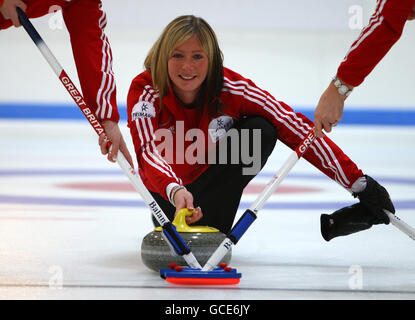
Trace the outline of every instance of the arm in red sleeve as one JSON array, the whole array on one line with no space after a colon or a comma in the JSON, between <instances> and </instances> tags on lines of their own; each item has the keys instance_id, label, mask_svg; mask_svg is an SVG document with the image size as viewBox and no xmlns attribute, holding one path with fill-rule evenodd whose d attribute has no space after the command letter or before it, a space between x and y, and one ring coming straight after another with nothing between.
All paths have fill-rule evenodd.
<instances>
[{"instance_id":1,"label":"arm in red sleeve","mask_svg":"<svg viewBox=\"0 0 415 320\"><path fill-rule=\"evenodd\" d=\"M89 106L93 109L100 120L111 120L117 122L119 121L119 115L116 103L116 87L115 80L112 68L112 54L109 42L104 32L106 24L106 15L102 8L101 0L83 0L79 1L75 1L62 9L65 23L69 31L73 53L81 86L85 100Z\"/></svg>"},{"instance_id":2,"label":"arm in red sleeve","mask_svg":"<svg viewBox=\"0 0 415 320\"><path fill-rule=\"evenodd\" d=\"M354 87L360 85L366 77L382 59L401 36L404 26L415 4L415 0L378 0L377 7L368 24L363 30L358 38L352 45L338 69L337 76L344 82Z\"/></svg>"},{"instance_id":3,"label":"arm in red sleeve","mask_svg":"<svg viewBox=\"0 0 415 320\"><path fill-rule=\"evenodd\" d=\"M294 150L305 137L313 126L313 122L301 113L295 113L291 107L284 103L276 100L273 96L266 91L259 88L250 80L241 78L237 79L234 74L232 80L225 77L224 90L233 94L236 98L234 105L242 105L241 115L260 115L269 120L277 129L278 135L278 139L290 148ZM317 138L304 155L304 158L330 178L336 181L345 188L350 188L355 181L363 175L362 171L356 165L335 143L326 136L322 139Z\"/></svg>"},{"instance_id":4,"label":"arm in red sleeve","mask_svg":"<svg viewBox=\"0 0 415 320\"><path fill-rule=\"evenodd\" d=\"M182 180L178 178L167 161L161 156L156 147L156 138L155 133L158 127L158 96L153 89L149 86L145 88L133 81L127 99L128 126L130 130L135 150L137 157L137 161L140 168L140 175L147 188L152 191L157 192L167 200L169 200L166 193L166 189L169 184L174 183L182 185Z\"/></svg>"}]
</instances>

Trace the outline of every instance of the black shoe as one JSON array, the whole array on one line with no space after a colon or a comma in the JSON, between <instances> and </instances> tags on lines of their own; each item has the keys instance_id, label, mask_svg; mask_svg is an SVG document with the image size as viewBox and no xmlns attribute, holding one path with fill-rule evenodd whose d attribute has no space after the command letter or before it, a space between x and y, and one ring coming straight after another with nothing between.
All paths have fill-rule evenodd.
<instances>
[{"instance_id":1,"label":"black shoe","mask_svg":"<svg viewBox=\"0 0 415 320\"><path fill-rule=\"evenodd\" d=\"M359 198L361 204L367 208L377 219L375 220L374 224L382 224L380 223L389 224L390 220L386 213L382 210L385 209L395 214L395 209L393 205L387 190L376 181L369 176L365 175L366 180L367 184L366 188L361 192L357 193L353 193L353 196Z\"/></svg>"},{"instance_id":2,"label":"black shoe","mask_svg":"<svg viewBox=\"0 0 415 320\"><path fill-rule=\"evenodd\" d=\"M322 214L320 218L322 237L327 241L339 236L344 236L371 228L374 223L378 218L371 213L370 213L364 205L360 203L356 203L356 204L340 209L329 215L327 214Z\"/></svg>"}]
</instances>

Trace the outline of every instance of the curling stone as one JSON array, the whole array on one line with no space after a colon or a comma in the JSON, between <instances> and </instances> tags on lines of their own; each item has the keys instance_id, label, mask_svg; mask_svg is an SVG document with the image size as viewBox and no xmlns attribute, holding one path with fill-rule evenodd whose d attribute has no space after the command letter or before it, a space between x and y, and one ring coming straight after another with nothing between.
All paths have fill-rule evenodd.
<instances>
[{"instance_id":1,"label":"curling stone","mask_svg":"<svg viewBox=\"0 0 415 320\"><path fill-rule=\"evenodd\" d=\"M189 216L193 213L187 209L181 209L178 213L172 223L191 249L198 262L203 266L225 238L225 234L221 233L218 229L206 226L188 226L185 220L185 216ZM182 257L175 254L168 245L162 235L162 228L158 227L153 231L146 235L143 240L141 246L141 257L145 266L152 270L157 271L168 268L170 263L175 263L184 267L186 263ZM232 252L230 250L220 262L229 264L231 259Z\"/></svg>"}]
</instances>

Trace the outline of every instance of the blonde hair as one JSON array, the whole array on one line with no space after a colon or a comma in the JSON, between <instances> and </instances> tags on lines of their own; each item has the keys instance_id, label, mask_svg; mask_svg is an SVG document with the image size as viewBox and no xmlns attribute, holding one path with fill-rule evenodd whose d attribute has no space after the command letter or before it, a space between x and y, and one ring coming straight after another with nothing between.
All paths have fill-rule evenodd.
<instances>
[{"instance_id":1,"label":"blonde hair","mask_svg":"<svg viewBox=\"0 0 415 320\"><path fill-rule=\"evenodd\" d=\"M201 18L190 15L184 15L176 18L167 25L158 39L151 48L145 60L144 65L147 71L152 75L153 85L159 92L160 104L161 108L163 104L163 99L168 93L170 85L170 81L168 73L168 60L175 49L193 36L197 37L204 51L208 57L209 63L207 76L201 88L198 99L202 104L206 103L216 109L218 108L220 103L219 99L223 85L223 55L221 51L215 34L213 30L207 22Z\"/></svg>"}]
</instances>

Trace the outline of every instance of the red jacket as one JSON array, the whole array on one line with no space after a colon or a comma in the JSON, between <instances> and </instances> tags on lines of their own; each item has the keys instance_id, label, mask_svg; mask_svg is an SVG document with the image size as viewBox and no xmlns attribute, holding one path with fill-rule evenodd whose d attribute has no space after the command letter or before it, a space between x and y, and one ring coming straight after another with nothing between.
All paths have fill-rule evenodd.
<instances>
[{"instance_id":1,"label":"red jacket","mask_svg":"<svg viewBox=\"0 0 415 320\"><path fill-rule=\"evenodd\" d=\"M26 15L30 18L36 18L47 14L53 8L61 7L65 24L69 32L73 53L81 87L85 100L89 107L94 110L97 116L101 120L109 119L118 122L119 116L116 101L116 88L114 76L112 69L112 54L109 42L104 32L106 24L106 15L102 8L101 0L23 0L27 5ZM5 20L0 13L0 29L4 29L10 27L12 23L10 19Z\"/></svg>"},{"instance_id":2,"label":"red jacket","mask_svg":"<svg viewBox=\"0 0 415 320\"><path fill-rule=\"evenodd\" d=\"M140 175L144 183L149 190L159 193L167 199L166 188L171 182L186 185L192 182L208 168L211 162L206 160L210 150L215 147L221 128L228 130L234 122L246 115L259 115L265 117L276 126L278 133L278 139L293 150L309 131L313 124L310 120L300 113L296 113L286 104L277 100L267 92L259 88L251 81L224 67L224 85L220 99L223 103L221 112L210 115L208 110L186 109L175 97L174 93L170 92L164 99L164 107L160 111L160 100L157 92L153 87L151 75L147 72L143 72L133 79L128 95L127 102L128 125L130 129L140 170ZM306 159L328 176L348 189L363 173L327 136L316 141L304 155ZM195 164L184 156L185 152L196 150L196 143L203 147L203 153ZM201 134L196 140L192 138L189 129L198 129ZM185 142L183 137L186 133L190 135ZM172 138L165 139L170 133Z\"/></svg>"},{"instance_id":3,"label":"red jacket","mask_svg":"<svg viewBox=\"0 0 415 320\"><path fill-rule=\"evenodd\" d=\"M376 9L369 22L368 26L365 27L358 38L352 45L349 51L340 65L337 72L338 77L346 83L355 87L361 84L365 78L376 66L401 36L404 26L415 4L415 0L378 0Z\"/></svg>"}]
</instances>

